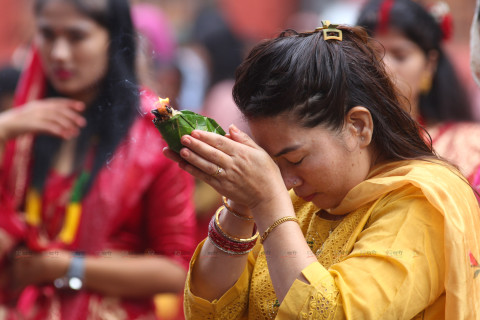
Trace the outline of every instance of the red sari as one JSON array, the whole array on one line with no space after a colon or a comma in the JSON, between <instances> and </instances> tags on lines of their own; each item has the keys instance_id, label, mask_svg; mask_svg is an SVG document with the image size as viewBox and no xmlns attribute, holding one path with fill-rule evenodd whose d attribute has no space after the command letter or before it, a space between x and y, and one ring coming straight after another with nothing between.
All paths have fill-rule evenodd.
<instances>
[{"instance_id":1,"label":"red sari","mask_svg":"<svg viewBox=\"0 0 480 320\"><path fill-rule=\"evenodd\" d=\"M432 139L433 148L438 154L459 167L460 170L468 180L472 186L477 192L477 199L479 199L480 189L480 124L472 122L457 122L459 123L448 122L429 127L427 129Z\"/></svg>"},{"instance_id":2,"label":"red sari","mask_svg":"<svg viewBox=\"0 0 480 320\"><path fill-rule=\"evenodd\" d=\"M52 170L47 178L42 199L42 207L51 213L47 216L43 213L42 223L37 227L27 226L19 213L24 204L25 193L29 184L32 160L30 154L33 137L23 136L7 144L0 174L0 227L16 239L32 249L38 249L39 239L30 235L41 234L48 240L52 240L52 246L71 251L80 251L93 256L106 255L110 250L128 254L152 253L168 257L181 263L186 269L195 245L195 218L193 202L193 179L173 162L163 156L162 150L166 145L152 123L150 113L155 97L146 90L141 92L141 115L133 123L129 132L117 149L109 162L102 168L89 192L83 199L81 217L74 241L68 244L53 242L62 223L66 203L65 199L70 192L74 177L60 176ZM74 294L57 291L51 284L37 287L30 286L23 291L16 305L10 309L0 305L0 317L7 311L6 319L16 319L15 313L20 312L27 319L46 319L53 315L57 319L155 319L154 299L122 299L104 296L86 289ZM16 105L20 106L29 101L43 97L45 81L38 56L34 54L18 88Z\"/></svg>"}]
</instances>

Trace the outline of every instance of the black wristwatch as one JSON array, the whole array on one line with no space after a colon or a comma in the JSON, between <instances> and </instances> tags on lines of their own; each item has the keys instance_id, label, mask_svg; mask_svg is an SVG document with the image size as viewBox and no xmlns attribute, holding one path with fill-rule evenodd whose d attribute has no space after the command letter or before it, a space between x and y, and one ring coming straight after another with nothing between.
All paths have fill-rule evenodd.
<instances>
[{"instance_id":1,"label":"black wristwatch","mask_svg":"<svg viewBox=\"0 0 480 320\"><path fill-rule=\"evenodd\" d=\"M70 263L69 268L65 276L55 279L53 283L57 289L69 289L77 291L82 289L83 285L85 269L84 271L85 263L84 259L86 258L82 255L76 255L72 257Z\"/></svg>"}]
</instances>

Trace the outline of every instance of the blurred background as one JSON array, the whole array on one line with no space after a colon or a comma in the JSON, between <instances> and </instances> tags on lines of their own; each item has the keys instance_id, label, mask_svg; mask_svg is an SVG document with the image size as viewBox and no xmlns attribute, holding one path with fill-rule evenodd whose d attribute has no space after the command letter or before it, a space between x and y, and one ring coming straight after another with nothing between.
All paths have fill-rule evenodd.
<instances>
[{"instance_id":1,"label":"blurred background","mask_svg":"<svg viewBox=\"0 0 480 320\"><path fill-rule=\"evenodd\" d=\"M146 30L145 37L150 43L146 53L155 59L155 68L145 68L146 77L150 77L150 84L161 95L170 96L175 107L215 113L211 105L230 97L228 93L235 68L239 64L251 45L264 38L273 37L286 28L293 28L299 31L310 30L320 25L320 20L327 19L335 23L353 24L364 0L345 0L337 1L315 0L179 0L131 0L132 5L149 5L137 14L137 26ZM33 26L31 8L33 0L0 0L0 68L8 64L21 69L25 57L25 53L33 35ZM452 39L445 43L445 47L473 98L476 119L480 119L480 105L478 89L474 84L469 69L469 30L475 6L475 0L445 0L451 11L454 26ZM220 117L221 126L229 126L234 115ZM161 14L155 16L150 7L158 8ZM427 3L436 1L426 0Z\"/></svg>"},{"instance_id":2,"label":"blurred background","mask_svg":"<svg viewBox=\"0 0 480 320\"><path fill-rule=\"evenodd\" d=\"M215 118L225 130L232 123L249 132L236 108L231 96L235 69L241 62L252 45L266 38L274 37L287 28L303 31L312 30L321 25L321 20L327 19L336 24L354 24L365 0L326 1L322 0L136 0L131 0L133 21L138 31L138 41L141 53L138 64L142 83L156 91L159 96L169 97L172 105L178 109L189 109ZM11 96L18 74L22 69L32 41L34 27L32 10L33 0L0 0L0 80L0 110L11 104ZM469 46L470 28L475 6L475 0L445 0L450 9L453 20L453 37L444 46L461 80L471 97L475 119L480 121L480 90L475 84L470 71L469 58ZM219 196L206 185L198 184L196 194L196 203L199 222L198 241L206 237L208 221L220 202ZM183 319L181 297L164 295L157 299L161 319ZM422 3L436 3L427 0Z\"/></svg>"}]
</instances>

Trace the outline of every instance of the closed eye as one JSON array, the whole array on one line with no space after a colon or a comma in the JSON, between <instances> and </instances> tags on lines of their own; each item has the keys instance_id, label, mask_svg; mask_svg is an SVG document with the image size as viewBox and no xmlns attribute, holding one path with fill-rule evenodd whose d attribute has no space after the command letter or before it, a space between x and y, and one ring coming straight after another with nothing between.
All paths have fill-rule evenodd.
<instances>
[{"instance_id":1,"label":"closed eye","mask_svg":"<svg viewBox=\"0 0 480 320\"><path fill-rule=\"evenodd\" d=\"M296 162L291 162L292 165L300 165L298 164L302 163L302 161L303 161L305 157L303 157L303 158Z\"/></svg>"}]
</instances>

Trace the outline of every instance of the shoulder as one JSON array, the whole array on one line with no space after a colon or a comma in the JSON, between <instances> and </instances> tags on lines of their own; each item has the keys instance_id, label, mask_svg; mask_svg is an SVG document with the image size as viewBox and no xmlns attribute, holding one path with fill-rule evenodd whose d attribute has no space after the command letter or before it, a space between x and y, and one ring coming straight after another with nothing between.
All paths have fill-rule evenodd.
<instances>
[{"instance_id":1,"label":"shoulder","mask_svg":"<svg viewBox=\"0 0 480 320\"><path fill-rule=\"evenodd\" d=\"M452 189L459 188L462 190L469 190L469 185L465 178L457 168L447 162L436 159L426 160L410 160L393 162L382 166L372 171L367 181L372 181L376 183L385 184L412 184L420 188L430 186L430 191L441 191L447 189Z\"/></svg>"},{"instance_id":2,"label":"shoulder","mask_svg":"<svg viewBox=\"0 0 480 320\"><path fill-rule=\"evenodd\" d=\"M391 205L394 204L406 211L412 210L415 206L426 207L430 207L439 213L448 220L464 221L465 219L476 218L480 213L479 207L473 191L471 187L463 176L452 166L445 162L433 160L427 161L414 160L416 161L402 161L385 170L374 177L370 181L374 186L372 190L376 189L379 196L376 198L383 198L379 203L387 204ZM383 193L379 190L384 188Z\"/></svg>"}]
</instances>

